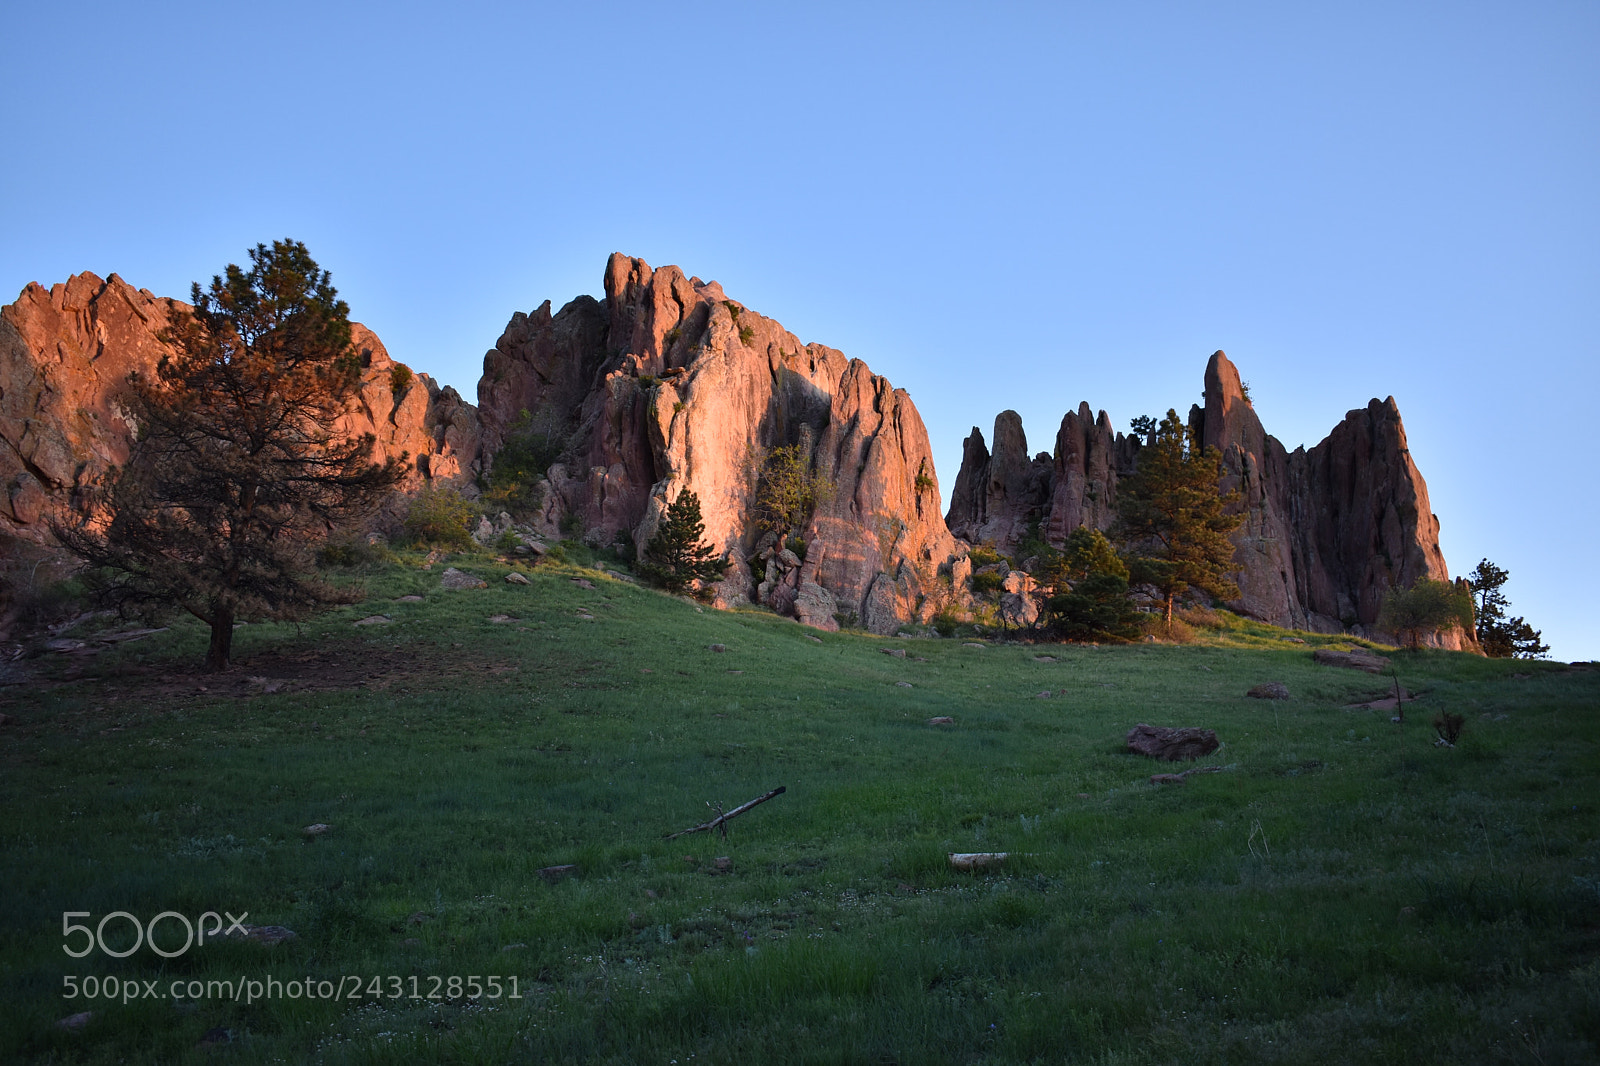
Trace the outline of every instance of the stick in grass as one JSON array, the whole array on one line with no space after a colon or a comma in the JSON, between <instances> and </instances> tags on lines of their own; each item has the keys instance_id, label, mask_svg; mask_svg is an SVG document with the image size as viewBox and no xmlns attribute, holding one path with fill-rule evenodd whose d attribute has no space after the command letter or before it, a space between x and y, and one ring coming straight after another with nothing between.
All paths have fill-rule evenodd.
<instances>
[{"instance_id":1,"label":"stick in grass","mask_svg":"<svg viewBox=\"0 0 1600 1066\"><path fill-rule=\"evenodd\" d=\"M666 836L667 840L699 832L720 829L726 836L726 822L739 815L785 792L786 786L779 787L730 811L720 814L710 821Z\"/></svg>"}]
</instances>

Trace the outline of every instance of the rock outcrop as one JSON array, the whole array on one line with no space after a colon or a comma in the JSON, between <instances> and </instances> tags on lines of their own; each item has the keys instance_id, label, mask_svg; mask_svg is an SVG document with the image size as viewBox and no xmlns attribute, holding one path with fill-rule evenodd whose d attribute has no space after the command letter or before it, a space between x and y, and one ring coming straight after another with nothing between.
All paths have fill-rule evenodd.
<instances>
[{"instance_id":1,"label":"rock outcrop","mask_svg":"<svg viewBox=\"0 0 1600 1066\"><path fill-rule=\"evenodd\" d=\"M1114 433L1105 411L1096 418L1086 402L1076 411L1067 411L1057 432L1055 454L1041 452L1030 460L1020 417L1012 410L997 415L994 428L995 448L990 452L977 426L964 443L963 465L957 476L946 521L952 533L974 544L991 543L1004 554L1011 554L1037 530L1048 542L1059 545L1079 525L1107 529L1115 516L1115 489L1117 478L1133 472L1139 443L1136 438Z\"/></svg>"},{"instance_id":2,"label":"rock outcrop","mask_svg":"<svg viewBox=\"0 0 1600 1066\"><path fill-rule=\"evenodd\" d=\"M36 283L26 286L15 302L0 309L0 532L42 544L48 541L47 521L110 467L126 460L134 429L123 391L130 372L151 373L166 349L158 337L174 315L188 313L190 305L132 287L114 273L106 280L86 271L48 289ZM375 459L407 453L414 464L412 485L431 477L469 482L479 450L476 410L450 389L391 360L377 336L357 323L352 338L364 366L360 390L344 423L352 434L373 433Z\"/></svg>"},{"instance_id":3,"label":"rock outcrop","mask_svg":"<svg viewBox=\"0 0 1600 1066\"><path fill-rule=\"evenodd\" d=\"M593 543L613 543L621 534L641 549L655 532L664 508L686 489L698 495L707 538L734 564L716 589L721 605L756 599L817 626L832 627L835 613L877 632L891 632L908 618L932 616L946 587L938 574L965 554L938 514L939 492L926 430L908 395L837 350L802 342L777 323L728 298L719 285L615 253L606 266L604 302L581 296L552 316L547 302L531 315L517 314L486 359L479 395L487 452L516 428L560 439L562 452L543 483L540 522L548 531L581 529ZM783 545L761 542L752 507L762 456L773 447L799 446L812 473L833 489L798 534L806 544L805 561L784 558Z\"/></svg>"},{"instance_id":4,"label":"rock outcrop","mask_svg":"<svg viewBox=\"0 0 1600 1066\"><path fill-rule=\"evenodd\" d=\"M1244 520L1233 536L1240 595L1229 608L1277 625L1327 632L1346 630L1373 636L1385 593L1424 578L1448 581L1448 569L1438 546L1438 520L1430 511L1426 485L1409 454L1399 411L1392 398L1353 411L1316 447L1289 452L1265 430L1245 395L1237 369L1220 350L1211 357L1205 372L1205 405L1192 407L1188 421L1200 442L1222 453L1222 491L1239 490ZM948 518L951 530L970 539L994 539L1002 553L1016 549L1023 532L1041 525L1048 541L1059 546L1078 524L1107 530L1115 519L1116 484L1136 469L1140 442L1133 435L1113 434L1105 412L1092 420L1086 403L1064 417L1043 489L1037 481L1043 472L1042 456L1020 477L1009 445L1004 464L988 453L978 432L968 439ZM995 437L1022 440L1020 423L1010 411L997 418ZM1438 643L1451 648L1472 647L1471 637L1457 631L1440 635Z\"/></svg>"}]
</instances>

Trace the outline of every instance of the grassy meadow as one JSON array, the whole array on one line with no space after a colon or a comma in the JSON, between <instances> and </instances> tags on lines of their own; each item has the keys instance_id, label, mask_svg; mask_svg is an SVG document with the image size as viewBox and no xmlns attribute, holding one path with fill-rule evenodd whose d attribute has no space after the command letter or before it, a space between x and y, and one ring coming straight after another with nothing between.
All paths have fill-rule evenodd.
<instances>
[{"instance_id":1,"label":"grassy meadow","mask_svg":"<svg viewBox=\"0 0 1600 1066\"><path fill-rule=\"evenodd\" d=\"M448 591L412 557L357 572L369 599L305 625L241 627L230 674L198 674L206 634L190 624L89 657L45 655L0 689L0 871L0 1062L606 1063L1579 1063L1600 1059L1600 670L1427 652L1393 654L1401 684L1420 695L1397 726L1388 711L1348 706L1381 696L1391 679L1312 664L1310 649L1341 642L1220 617L1191 644L1103 647L818 633L760 611L714 612L563 561L528 570L529 586L504 583L510 564L482 555L450 561L489 580L487 589ZM116 910L138 918L222 912L298 934L275 945L226 938L185 950L176 919L130 955L71 958L85 934L63 935L63 914L92 927ZM1150 783L1170 766L1125 753L1122 736L1138 722L1215 728L1224 745L1181 785ZM339 998L244 998L191 982L267 981L338 985ZM788 791L712 833L663 838L782 785ZM958 873L948 852L1010 852L999 868ZM1457 746L1437 747L1430 719L1443 710L1466 718ZM133 945L133 925L118 917L102 927L107 949ZM1288 701L1245 699L1246 689L1271 680L1288 685ZM120 995L82 995L87 977Z\"/></svg>"}]
</instances>

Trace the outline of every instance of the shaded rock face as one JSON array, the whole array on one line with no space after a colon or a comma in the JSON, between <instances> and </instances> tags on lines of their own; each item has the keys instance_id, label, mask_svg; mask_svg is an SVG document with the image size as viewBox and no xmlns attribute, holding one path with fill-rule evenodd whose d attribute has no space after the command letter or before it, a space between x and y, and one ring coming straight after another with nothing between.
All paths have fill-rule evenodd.
<instances>
[{"instance_id":1,"label":"shaded rock face","mask_svg":"<svg viewBox=\"0 0 1600 1066\"><path fill-rule=\"evenodd\" d=\"M1048 501L1051 470L1049 457L1042 454L1036 459L1030 458L1021 419L1015 411L1005 411L997 416L993 428L994 448L990 450L977 426L964 443L962 466L953 489L945 523L953 534L975 544L992 543L1003 552L1009 552L1028 537L1040 511Z\"/></svg>"},{"instance_id":2,"label":"shaded rock face","mask_svg":"<svg viewBox=\"0 0 1600 1066\"><path fill-rule=\"evenodd\" d=\"M487 453L524 411L561 429L566 450L547 474L539 523L548 530L581 528L592 543L613 543L621 533L641 549L657 529L663 510L685 489L698 494L707 538L734 562L717 591L719 605L758 599L819 625L829 605L880 633L927 612L943 568L963 553L938 514L939 492L926 430L909 396L857 361L822 345L803 343L778 323L729 300L719 285L615 253L606 265L604 302L580 297L552 316L546 304L532 315L518 315L487 357L479 393ZM767 449L798 444L833 492L798 533L808 544L804 566L786 568L756 550L758 530L751 510L761 456Z\"/></svg>"},{"instance_id":3,"label":"shaded rock face","mask_svg":"<svg viewBox=\"0 0 1600 1066\"><path fill-rule=\"evenodd\" d=\"M1048 541L1059 546L1079 524L1105 530L1115 518L1115 488L1119 471L1124 477L1135 469L1138 438L1113 433L1108 416L1102 410L1096 418L1086 402L1064 416L1056 438L1054 456L1041 452L1030 461L1020 416L1008 410L997 417L994 430L996 445L992 454L976 426L964 444L963 466L957 476L946 521L952 533L974 544L992 542L1002 554L1011 555L1038 529Z\"/></svg>"},{"instance_id":4,"label":"shaded rock face","mask_svg":"<svg viewBox=\"0 0 1600 1066\"><path fill-rule=\"evenodd\" d=\"M1188 421L1202 443L1222 453L1222 491L1239 490L1244 520L1233 536L1240 595L1229 608L1277 625L1327 632L1346 630L1381 638L1374 627L1386 592L1424 578L1448 580L1448 569L1438 546L1438 519L1430 511L1425 481L1410 457L1399 412L1392 398L1353 411L1316 447L1289 452L1265 430L1245 396L1237 369L1219 350L1209 360L1205 374L1205 405L1191 408ZM1027 529L1042 521L1046 539L1059 547L1078 524L1108 530L1115 519L1117 481L1136 470L1140 441L1132 435L1114 434L1104 411L1091 421L1088 404L1064 416L1043 496L1035 485L989 476L994 463L977 431L968 441L949 517L951 530L962 536ZM1437 645L1456 649L1476 647L1469 635L1453 630L1435 638ZM1019 540L994 537L1001 552L1013 551ZM979 506L971 485L987 489ZM1021 424L1005 432L1021 437Z\"/></svg>"},{"instance_id":5,"label":"shaded rock face","mask_svg":"<svg viewBox=\"0 0 1600 1066\"><path fill-rule=\"evenodd\" d=\"M0 531L39 543L48 543L47 519L73 505L74 497L112 466L124 462L136 428L125 405L129 373L151 374L167 348L156 338L173 316L188 313L189 305L133 288L114 273L106 280L86 271L48 289L34 282L0 312ZM407 452L415 464L412 486L427 478L470 479L479 448L476 411L448 387L441 389L425 375L411 375L409 385L397 389L391 372L397 367L375 334L357 323L352 338L364 366L360 389L343 424L352 434L373 433L375 460Z\"/></svg>"}]
</instances>

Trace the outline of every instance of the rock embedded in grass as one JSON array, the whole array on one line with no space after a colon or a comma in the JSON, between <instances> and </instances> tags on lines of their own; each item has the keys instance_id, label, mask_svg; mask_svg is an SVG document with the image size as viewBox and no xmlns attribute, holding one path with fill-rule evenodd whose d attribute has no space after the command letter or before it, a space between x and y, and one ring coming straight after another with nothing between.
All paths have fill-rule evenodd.
<instances>
[{"instance_id":1,"label":"rock embedded in grass","mask_svg":"<svg viewBox=\"0 0 1600 1066\"><path fill-rule=\"evenodd\" d=\"M1168 761L1192 760L1217 750L1220 744L1214 731L1196 727L1169 728L1153 726L1141 723L1132 728L1125 737L1127 747L1130 752Z\"/></svg>"},{"instance_id":2,"label":"rock embedded in grass","mask_svg":"<svg viewBox=\"0 0 1600 1066\"><path fill-rule=\"evenodd\" d=\"M441 586L446 589L454 590L488 588L487 582L482 579L451 566L441 575Z\"/></svg>"},{"instance_id":3,"label":"rock embedded in grass","mask_svg":"<svg viewBox=\"0 0 1600 1066\"><path fill-rule=\"evenodd\" d=\"M880 651L884 654L899 658L905 658L907 654L906 650L902 648L881 648Z\"/></svg>"},{"instance_id":4,"label":"rock embedded in grass","mask_svg":"<svg viewBox=\"0 0 1600 1066\"><path fill-rule=\"evenodd\" d=\"M379 625L387 625L392 623L392 619L386 615L379 614L365 617L351 624L358 626Z\"/></svg>"},{"instance_id":5,"label":"rock embedded in grass","mask_svg":"<svg viewBox=\"0 0 1600 1066\"><path fill-rule=\"evenodd\" d=\"M244 925L241 932L231 931L223 934L228 937L239 937L266 946L272 946L286 941L298 939L298 935L294 931L282 926L274 926Z\"/></svg>"},{"instance_id":6,"label":"rock embedded in grass","mask_svg":"<svg viewBox=\"0 0 1600 1066\"><path fill-rule=\"evenodd\" d=\"M1255 686L1246 693L1249 698L1282 700L1291 698L1287 686L1280 682L1267 682Z\"/></svg>"},{"instance_id":7,"label":"rock embedded in grass","mask_svg":"<svg viewBox=\"0 0 1600 1066\"><path fill-rule=\"evenodd\" d=\"M1345 652L1329 649L1318 649L1313 652L1313 661L1319 664L1360 670L1371 673L1380 673L1391 664L1389 659L1366 651Z\"/></svg>"},{"instance_id":8,"label":"rock embedded in grass","mask_svg":"<svg viewBox=\"0 0 1600 1066\"><path fill-rule=\"evenodd\" d=\"M504 580L507 584L522 585L530 585L531 583L527 577L519 572L515 571L511 571L506 574Z\"/></svg>"},{"instance_id":9,"label":"rock embedded in grass","mask_svg":"<svg viewBox=\"0 0 1600 1066\"><path fill-rule=\"evenodd\" d=\"M954 718L949 716L935 716L927 719L927 725L932 726L953 726L955 722Z\"/></svg>"}]
</instances>

